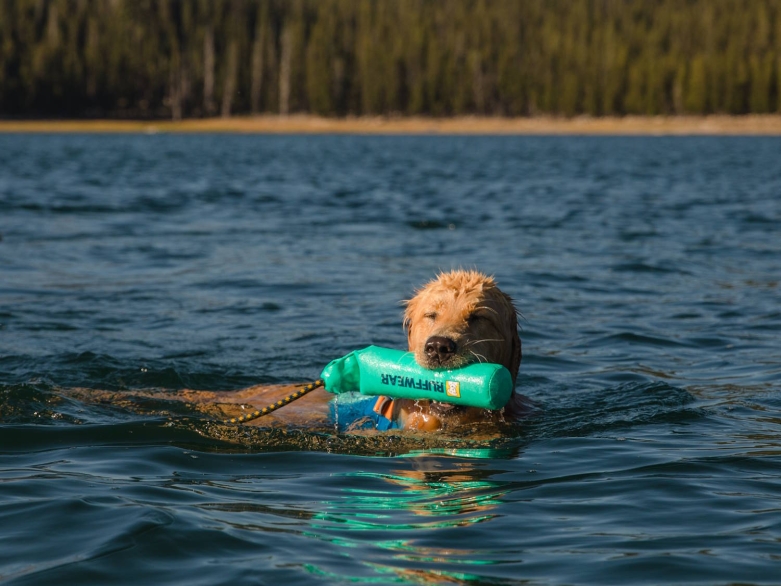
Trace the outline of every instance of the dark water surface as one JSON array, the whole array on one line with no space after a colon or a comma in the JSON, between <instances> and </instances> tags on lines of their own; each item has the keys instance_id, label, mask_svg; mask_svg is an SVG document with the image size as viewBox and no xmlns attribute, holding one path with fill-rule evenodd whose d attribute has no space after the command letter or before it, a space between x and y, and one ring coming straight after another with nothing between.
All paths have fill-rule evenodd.
<instances>
[{"instance_id":1,"label":"dark water surface","mask_svg":"<svg viewBox=\"0 0 781 586\"><path fill-rule=\"evenodd\" d=\"M2 135L0 147L0 580L12 584L280 584L284 583L667 584L781 584L781 140L772 138L361 137ZM160 399L132 406L78 400L67 390L79 387L133 394L142 389L237 389L251 384L310 381L330 359L369 344L404 348L400 301L439 270L461 266L491 272L522 310L524 355L518 384L543 410L500 440L384 435L363 438L333 432L255 428L220 430L186 405Z\"/></svg>"}]
</instances>

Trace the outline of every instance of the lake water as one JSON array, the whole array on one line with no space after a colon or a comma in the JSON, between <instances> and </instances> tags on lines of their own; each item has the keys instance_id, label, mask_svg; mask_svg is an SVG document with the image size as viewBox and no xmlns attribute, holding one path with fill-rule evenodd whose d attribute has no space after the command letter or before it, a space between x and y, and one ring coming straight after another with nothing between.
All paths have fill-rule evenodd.
<instances>
[{"instance_id":1,"label":"lake water","mask_svg":"<svg viewBox=\"0 0 781 586\"><path fill-rule=\"evenodd\" d=\"M781 138L128 135L0 135L0 580L12 584L690 584L778 584L781 570ZM370 344L404 348L400 302L441 269L476 268L492 274L520 308L524 357L517 386L542 409L500 439L386 434L366 438L325 430L222 428L164 394L185 388L227 391L254 384L311 381L330 359ZM118 404L77 399L68 389L112 390L119 397L157 388L162 398Z\"/></svg>"}]
</instances>

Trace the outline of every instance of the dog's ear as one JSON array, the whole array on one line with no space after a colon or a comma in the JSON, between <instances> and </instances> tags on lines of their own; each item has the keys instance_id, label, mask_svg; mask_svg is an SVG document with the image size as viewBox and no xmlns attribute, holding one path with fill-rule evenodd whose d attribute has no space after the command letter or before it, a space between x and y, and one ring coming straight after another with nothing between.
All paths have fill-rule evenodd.
<instances>
[{"instance_id":1,"label":"dog's ear","mask_svg":"<svg viewBox=\"0 0 781 586\"><path fill-rule=\"evenodd\" d=\"M416 294L413 298L405 301L405 310L403 320L403 326L408 338L408 346L412 335L412 329L419 302L419 295Z\"/></svg>"},{"instance_id":2,"label":"dog's ear","mask_svg":"<svg viewBox=\"0 0 781 586\"><path fill-rule=\"evenodd\" d=\"M514 381L516 380L522 359L522 345L516 326L512 340L512 360L511 367L512 365L511 373Z\"/></svg>"},{"instance_id":3,"label":"dog's ear","mask_svg":"<svg viewBox=\"0 0 781 586\"><path fill-rule=\"evenodd\" d=\"M509 296L505 295L506 300L509 305L510 313L509 325L511 330L510 334L511 338L511 346L510 367L509 369L514 381L516 380L522 359L522 344L518 333L517 312L512 300Z\"/></svg>"}]
</instances>

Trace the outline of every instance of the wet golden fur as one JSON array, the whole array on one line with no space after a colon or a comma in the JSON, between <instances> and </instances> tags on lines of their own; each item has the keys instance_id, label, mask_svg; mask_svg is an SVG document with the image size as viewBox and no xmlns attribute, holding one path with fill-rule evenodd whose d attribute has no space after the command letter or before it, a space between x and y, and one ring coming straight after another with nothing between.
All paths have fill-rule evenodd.
<instances>
[{"instance_id":1,"label":"wet golden fur","mask_svg":"<svg viewBox=\"0 0 781 586\"><path fill-rule=\"evenodd\" d=\"M494 279L476 271L455 270L444 273L425 285L407 302L404 321L408 337L408 347L420 365L427 368L449 367L454 368L475 362L488 362L502 364L509 370L515 380L520 366L522 354L517 322L517 312L510 297L499 289ZM401 401L398 415L406 428L425 430L439 429L447 416L447 410L435 404L407 401ZM452 341L456 351L444 361L426 352L426 344L434 336ZM472 421L491 416L483 410L469 409L457 411L459 421ZM515 414L514 407L518 400L515 394L506 411L511 416Z\"/></svg>"},{"instance_id":2,"label":"wet golden fur","mask_svg":"<svg viewBox=\"0 0 781 586\"><path fill-rule=\"evenodd\" d=\"M425 341L434 336L443 336L451 339L456 343L458 350L452 362L445 366L458 367L475 362L490 362L504 365L516 379L521 360L521 344L517 329L517 313L511 298L500 290L492 278L475 271L463 271L459 270L441 274L416 292L415 296L407 302L403 323L407 332L409 350L415 353L417 362L422 366L430 368L440 366L431 362L424 353Z\"/></svg>"}]
</instances>

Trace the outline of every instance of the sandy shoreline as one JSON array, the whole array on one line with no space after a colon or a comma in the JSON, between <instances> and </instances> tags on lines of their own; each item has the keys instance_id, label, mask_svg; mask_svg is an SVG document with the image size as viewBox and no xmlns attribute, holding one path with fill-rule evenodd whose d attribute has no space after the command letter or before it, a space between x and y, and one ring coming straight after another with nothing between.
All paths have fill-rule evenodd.
<instances>
[{"instance_id":1,"label":"sandy shoreline","mask_svg":"<svg viewBox=\"0 0 781 586\"><path fill-rule=\"evenodd\" d=\"M305 115L283 116L269 116L193 119L180 121L98 120L0 120L0 132L43 133L201 133L221 132L234 133L284 134L445 134L528 135L781 135L781 115L646 117L566 118L544 117L520 118L469 117L447 118L397 117L325 118Z\"/></svg>"}]
</instances>

